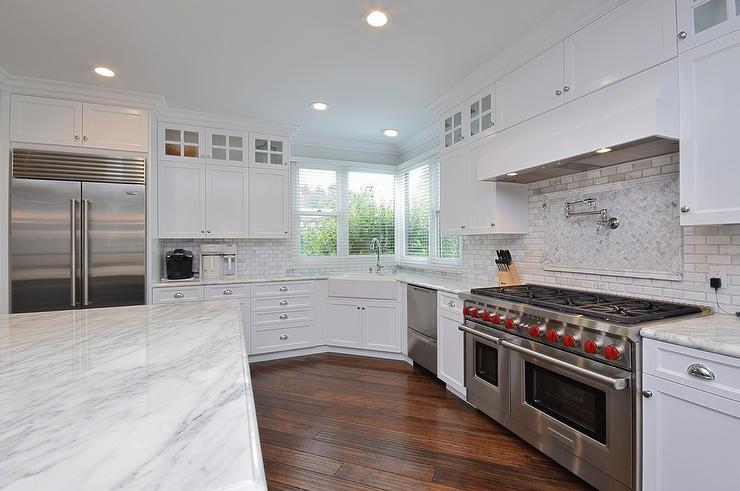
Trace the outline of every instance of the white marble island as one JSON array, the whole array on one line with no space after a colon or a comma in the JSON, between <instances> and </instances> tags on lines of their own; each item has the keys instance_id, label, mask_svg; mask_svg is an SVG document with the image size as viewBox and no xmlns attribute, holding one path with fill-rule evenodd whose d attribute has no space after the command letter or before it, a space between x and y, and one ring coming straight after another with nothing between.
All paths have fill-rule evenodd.
<instances>
[{"instance_id":1,"label":"white marble island","mask_svg":"<svg viewBox=\"0 0 740 491\"><path fill-rule=\"evenodd\" d=\"M238 301L219 301L174 305L143 306L0 316L0 490L181 490L266 489L249 370L246 357Z\"/></svg>"}]
</instances>

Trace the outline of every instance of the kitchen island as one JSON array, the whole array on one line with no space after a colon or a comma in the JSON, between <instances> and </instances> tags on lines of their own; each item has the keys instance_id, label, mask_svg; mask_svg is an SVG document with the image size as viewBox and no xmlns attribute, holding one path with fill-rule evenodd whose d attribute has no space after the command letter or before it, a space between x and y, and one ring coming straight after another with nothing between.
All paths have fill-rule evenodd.
<instances>
[{"instance_id":1,"label":"kitchen island","mask_svg":"<svg viewBox=\"0 0 740 491\"><path fill-rule=\"evenodd\" d=\"M238 301L219 301L172 305L155 305L0 316L0 490L105 490L109 489L150 490L266 489L250 378Z\"/></svg>"}]
</instances>

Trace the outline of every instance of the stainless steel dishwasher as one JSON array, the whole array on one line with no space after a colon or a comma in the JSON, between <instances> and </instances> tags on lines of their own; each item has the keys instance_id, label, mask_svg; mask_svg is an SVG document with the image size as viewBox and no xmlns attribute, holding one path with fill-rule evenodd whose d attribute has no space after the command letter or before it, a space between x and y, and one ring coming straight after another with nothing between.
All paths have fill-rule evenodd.
<instances>
[{"instance_id":1,"label":"stainless steel dishwasher","mask_svg":"<svg viewBox=\"0 0 740 491\"><path fill-rule=\"evenodd\" d=\"M407 317L408 355L415 363L436 374L437 370L437 291L412 285L407 285Z\"/></svg>"}]
</instances>

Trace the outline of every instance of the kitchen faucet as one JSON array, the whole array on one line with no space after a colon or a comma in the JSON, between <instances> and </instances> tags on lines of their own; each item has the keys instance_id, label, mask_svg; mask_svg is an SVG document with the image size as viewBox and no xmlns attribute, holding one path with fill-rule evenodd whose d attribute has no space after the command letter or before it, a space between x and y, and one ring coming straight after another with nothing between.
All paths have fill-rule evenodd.
<instances>
[{"instance_id":1,"label":"kitchen faucet","mask_svg":"<svg viewBox=\"0 0 740 491\"><path fill-rule=\"evenodd\" d=\"M385 267L380 264L380 256L381 250L380 241L377 237L371 238L370 247L371 251L375 251L377 255L376 270L376 274L380 274L382 269Z\"/></svg>"}]
</instances>

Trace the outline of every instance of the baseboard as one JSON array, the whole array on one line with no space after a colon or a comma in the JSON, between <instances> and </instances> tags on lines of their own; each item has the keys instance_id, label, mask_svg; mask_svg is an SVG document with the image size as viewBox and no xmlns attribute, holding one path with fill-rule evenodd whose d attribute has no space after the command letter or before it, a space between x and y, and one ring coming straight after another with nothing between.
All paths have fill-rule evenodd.
<instances>
[{"instance_id":1,"label":"baseboard","mask_svg":"<svg viewBox=\"0 0 740 491\"><path fill-rule=\"evenodd\" d=\"M262 362L325 353L334 353L401 361L411 364L414 362L405 355L401 353L386 352L370 350L322 345L322 346L270 353L258 354L248 356L249 364Z\"/></svg>"},{"instance_id":2,"label":"baseboard","mask_svg":"<svg viewBox=\"0 0 740 491\"><path fill-rule=\"evenodd\" d=\"M448 384L446 384L446 389L453 394L464 401L467 401L465 393L459 391L452 387Z\"/></svg>"}]
</instances>

